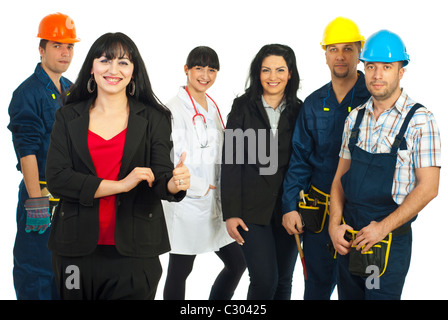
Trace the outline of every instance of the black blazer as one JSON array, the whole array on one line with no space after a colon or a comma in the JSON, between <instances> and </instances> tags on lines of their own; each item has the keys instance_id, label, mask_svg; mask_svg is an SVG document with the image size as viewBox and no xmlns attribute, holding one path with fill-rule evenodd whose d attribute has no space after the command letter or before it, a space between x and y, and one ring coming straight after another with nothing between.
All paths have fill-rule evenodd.
<instances>
[{"instance_id":1,"label":"black blazer","mask_svg":"<svg viewBox=\"0 0 448 320\"><path fill-rule=\"evenodd\" d=\"M155 109L130 99L129 104L130 111L122 162L118 178L123 179L136 167L150 167L154 173L156 180L151 189L146 182L142 182L129 192L117 195L117 205L115 235L115 244L119 253L126 256L141 257L151 257L159 255L170 250L169 242L161 200L178 201L185 197L185 192L180 192L174 196L168 193L166 185L172 175L173 165L170 155L172 144L170 139L171 127L170 117ZM87 138L89 122L89 110L92 100L61 107L55 114L55 122L51 136L50 145L47 158L46 177L49 190L56 197L61 199L53 218L48 248L62 256L79 256L86 255L94 251L97 245L99 232L99 199L95 199L94 195L101 181L96 175L94 167L87 144Z\"/></svg>"},{"instance_id":2,"label":"black blazer","mask_svg":"<svg viewBox=\"0 0 448 320\"><path fill-rule=\"evenodd\" d=\"M246 223L265 225L270 224L273 213L277 222L281 222L281 204L283 179L287 169L292 148L291 141L296 119L302 103L299 99L294 103L288 103L279 120L277 136L278 140L278 167L274 174L261 175L259 170L270 166L259 154L272 157L276 155L269 155L270 145L269 134L266 139L260 141L259 128L270 134L270 126L268 117L260 98L256 101L252 101L245 95L235 99L227 120L221 169L221 185L222 207L224 220L233 217L240 217ZM244 144L233 142L233 150L229 150L229 131L240 128L244 131L249 130L256 133L256 155L248 142L250 138L245 140ZM238 150L244 154L244 163L238 160ZM260 150L259 143L266 145L266 150ZM232 158L233 163L229 163L228 158ZM230 157L227 153L231 152Z\"/></svg>"}]
</instances>

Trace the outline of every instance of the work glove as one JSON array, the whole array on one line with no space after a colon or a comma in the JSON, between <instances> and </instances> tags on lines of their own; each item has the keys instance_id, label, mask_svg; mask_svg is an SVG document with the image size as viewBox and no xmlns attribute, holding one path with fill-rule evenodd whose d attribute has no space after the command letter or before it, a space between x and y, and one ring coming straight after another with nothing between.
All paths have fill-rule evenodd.
<instances>
[{"instance_id":1,"label":"work glove","mask_svg":"<svg viewBox=\"0 0 448 320\"><path fill-rule=\"evenodd\" d=\"M40 234L44 233L50 225L50 215L49 208L50 206L48 197L39 197L37 198L31 198L26 200L24 205L27 212L26 221L26 226L25 231L27 232L36 231Z\"/></svg>"}]
</instances>

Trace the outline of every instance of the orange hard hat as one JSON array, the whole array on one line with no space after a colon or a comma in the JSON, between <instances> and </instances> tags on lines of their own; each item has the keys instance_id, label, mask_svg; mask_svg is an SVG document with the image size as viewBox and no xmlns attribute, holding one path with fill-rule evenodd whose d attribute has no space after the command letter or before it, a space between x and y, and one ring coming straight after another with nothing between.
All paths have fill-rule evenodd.
<instances>
[{"instance_id":1,"label":"orange hard hat","mask_svg":"<svg viewBox=\"0 0 448 320\"><path fill-rule=\"evenodd\" d=\"M76 36L76 31L74 23L72 19L68 16L64 14L60 13L56 13L45 16L40 23L37 37L43 39L61 43L73 43L81 41Z\"/></svg>"}]
</instances>

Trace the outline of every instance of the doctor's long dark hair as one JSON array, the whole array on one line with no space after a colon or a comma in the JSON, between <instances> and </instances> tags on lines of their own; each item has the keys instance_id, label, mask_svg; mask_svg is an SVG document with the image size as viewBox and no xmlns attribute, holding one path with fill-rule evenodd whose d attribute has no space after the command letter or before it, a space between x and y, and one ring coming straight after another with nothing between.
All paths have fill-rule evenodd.
<instances>
[{"instance_id":1,"label":"doctor's long dark hair","mask_svg":"<svg viewBox=\"0 0 448 320\"><path fill-rule=\"evenodd\" d=\"M288 82L285 89L285 93L284 93L287 103L294 103L298 101L297 94L300 83L300 79L297 67L296 58L293 50L289 46L280 44L268 44L261 48L254 58L250 66L249 75L246 84L246 88L245 92L249 97L253 101L260 98L263 93L263 88L260 81L260 75L262 63L265 58L272 55L281 56L284 58L290 73L291 73L291 77Z\"/></svg>"},{"instance_id":2,"label":"doctor's long dark hair","mask_svg":"<svg viewBox=\"0 0 448 320\"><path fill-rule=\"evenodd\" d=\"M134 66L133 77L135 84L135 94L130 96L128 87L126 93L129 99L133 99L156 108L165 114L170 115L169 109L164 106L156 96L153 91L145 65L136 45L127 35L118 32L116 33L106 33L96 40L91 47L82 66L77 79L68 91L70 92L66 98L65 104L83 101L97 97L97 91L96 89L90 94L87 89L87 84L91 76L91 71L94 59L104 56L108 59L120 58L126 55Z\"/></svg>"}]
</instances>

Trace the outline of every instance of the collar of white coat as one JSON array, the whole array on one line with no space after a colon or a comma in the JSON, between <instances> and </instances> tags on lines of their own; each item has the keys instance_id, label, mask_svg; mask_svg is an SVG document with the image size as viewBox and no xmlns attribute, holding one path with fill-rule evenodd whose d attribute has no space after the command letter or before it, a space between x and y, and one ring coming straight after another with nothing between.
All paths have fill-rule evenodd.
<instances>
[{"instance_id":1,"label":"collar of white coat","mask_svg":"<svg viewBox=\"0 0 448 320\"><path fill-rule=\"evenodd\" d=\"M194 107L191 102L190 97L185 88L185 86L181 86L179 89L178 96L184 103L185 107L190 111L192 116L196 114L195 113ZM204 115L207 119L208 120L214 121L214 119L213 115L208 112L191 96L199 113ZM206 96L206 99L209 111L212 110L216 109L213 102Z\"/></svg>"}]
</instances>

